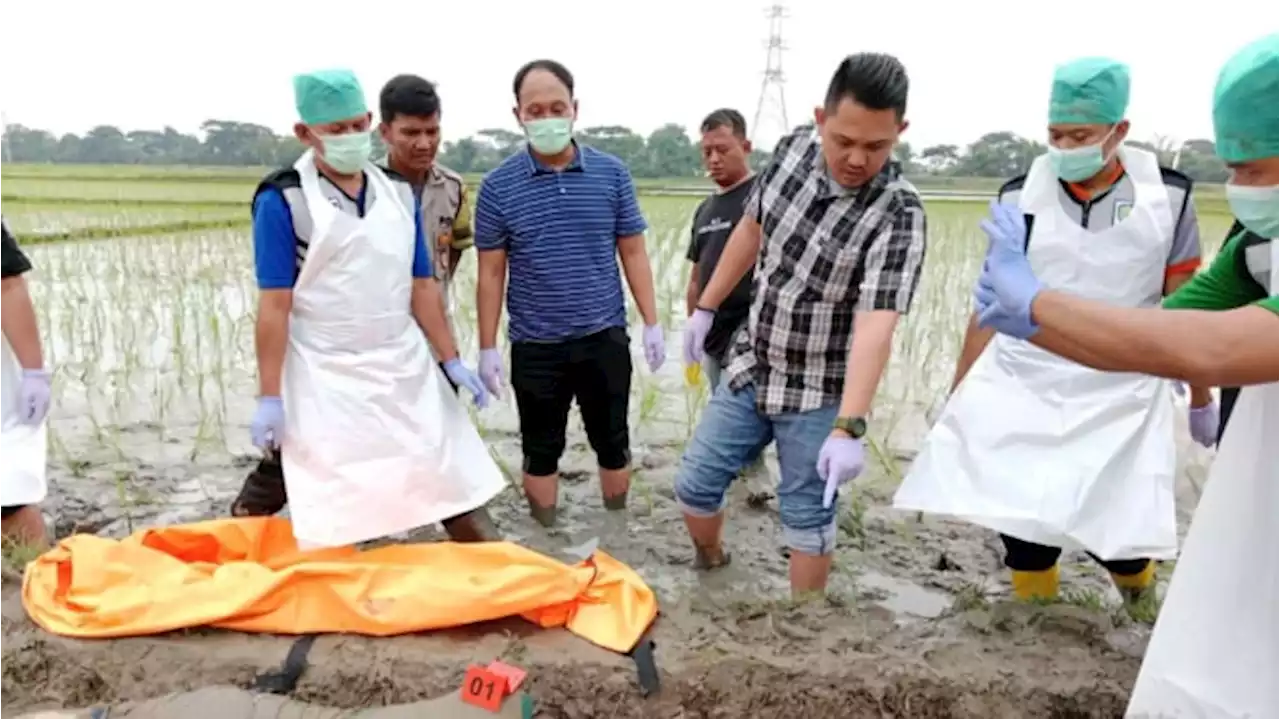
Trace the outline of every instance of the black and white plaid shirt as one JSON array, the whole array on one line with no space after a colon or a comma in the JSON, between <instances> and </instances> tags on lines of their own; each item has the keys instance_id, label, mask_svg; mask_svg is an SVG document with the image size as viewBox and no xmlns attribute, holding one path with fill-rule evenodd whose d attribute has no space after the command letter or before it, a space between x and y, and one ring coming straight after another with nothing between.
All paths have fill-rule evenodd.
<instances>
[{"instance_id":1,"label":"black and white plaid shirt","mask_svg":"<svg viewBox=\"0 0 1280 719\"><path fill-rule=\"evenodd\" d=\"M804 126L781 140L746 206L762 225L761 251L755 270L755 290L748 321L737 334L726 356L726 376L731 390L755 383L759 410L766 414L803 412L840 402L855 313L876 310L907 313L919 282L926 246L926 216L916 188L901 175L896 163L887 163L881 173L861 188L845 189L831 178L825 166L816 129Z\"/></svg>"}]
</instances>

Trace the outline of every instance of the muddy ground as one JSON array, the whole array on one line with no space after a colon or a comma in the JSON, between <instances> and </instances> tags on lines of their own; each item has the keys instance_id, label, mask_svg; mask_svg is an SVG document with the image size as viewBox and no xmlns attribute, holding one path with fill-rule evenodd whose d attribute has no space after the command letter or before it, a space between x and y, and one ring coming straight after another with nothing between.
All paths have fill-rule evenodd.
<instances>
[{"instance_id":1,"label":"muddy ground","mask_svg":"<svg viewBox=\"0 0 1280 719\"><path fill-rule=\"evenodd\" d=\"M332 636L317 641L294 698L330 707L369 707L433 697L457 689L467 663L501 657L528 669L541 716L550 717L1026 717L1120 717L1137 670L1149 627L1126 616L1104 573L1081 555L1063 559L1064 602L1049 607L1011 604L997 538L959 522L895 513L888 505L924 423L895 421L896 436L882 438L884 457L842 499L841 534L829 601L796 607L787 600L787 564L778 544L777 502L767 494L777 466L769 457L769 473L735 483L726 540L734 553L733 566L709 575L697 574L671 487L688 423L673 361L656 404L646 412L645 387L638 388L633 411L635 475L630 511L624 516L602 510L593 457L575 418L563 467L561 526L549 532L533 524L515 487L498 497L491 511L506 537L554 555L596 537L602 548L636 569L659 595L662 614L654 631L663 691L645 700L637 691L634 664L561 631L541 631L519 620L455 631L390 639ZM163 432L151 421L122 422L105 433L86 420L84 407L68 396L53 416L56 437L47 514L59 535L84 531L119 536L151 524L192 521L223 514L253 460L246 435L253 387L243 382L226 393L225 428L212 434L205 412L171 412ZM293 640L201 630L163 637L85 643L47 635L26 619L12 575L5 582L3 612L3 711L10 712L103 705L219 685L249 687L257 673L279 666ZM479 416L483 432L507 471L518 472L520 452L514 411L508 402ZM1185 446L1179 510L1189 513L1209 455ZM427 542L443 536L432 527L413 537Z\"/></svg>"}]
</instances>

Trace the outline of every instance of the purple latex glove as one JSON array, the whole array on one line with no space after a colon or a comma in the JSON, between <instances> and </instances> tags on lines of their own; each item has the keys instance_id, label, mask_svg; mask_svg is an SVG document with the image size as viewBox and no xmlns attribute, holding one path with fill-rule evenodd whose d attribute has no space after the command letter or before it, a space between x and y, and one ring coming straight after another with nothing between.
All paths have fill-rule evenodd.
<instances>
[{"instance_id":1,"label":"purple latex glove","mask_svg":"<svg viewBox=\"0 0 1280 719\"><path fill-rule=\"evenodd\" d=\"M254 445L264 451L278 448L282 442L285 426L285 414L282 399L277 396L264 396L259 398L257 407L250 426L251 436Z\"/></svg>"},{"instance_id":2,"label":"purple latex glove","mask_svg":"<svg viewBox=\"0 0 1280 719\"><path fill-rule=\"evenodd\" d=\"M443 364L443 368L447 376L455 385L466 388L473 395L476 406L481 409L487 406L489 396L485 386L480 377L464 365L459 358L456 357Z\"/></svg>"},{"instance_id":3,"label":"purple latex glove","mask_svg":"<svg viewBox=\"0 0 1280 719\"><path fill-rule=\"evenodd\" d=\"M489 392L496 398L501 399L502 395L503 377L502 360L501 356L496 348L481 349L478 366L478 373L482 382Z\"/></svg>"},{"instance_id":4,"label":"purple latex glove","mask_svg":"<svg viewBox=\"0 0 1280 719\"><path fill-rule=\"evenodd\" d=\"M864 468L864 445L862 440L839 434L832 434L824 441L818 457L817 470L826 483L823 499L823 508L830 507L834 500L838 486L858 477Z\"/></svg>"},{"instance_id":5,"label":"purple latex glove","mask_svg":"<svg viewBox=\"0 0 1280 719\"><path fill-rule=\"evenodd\" d=\"M45 418L49 409L51 392L51 378L49 373L42 369L23 369L20 390L20 400L19 421L24 424L33 425L40 424Z\"/></svg>"},{"instance_id":6,"label":"purple latex glove","mask_svg":"<svg viewBox=\"0 0 1280 719\"><path fill-rule=\"evenodd\" d=\"M1206 448L1213 447L1217 440L1217 435L1219 420L1219 410L1216 402L1212 401L1201 407L1189 407L1189 422L1190 434L1195 441Z\"/></svg>"},{"instance_id":7,"label":"purple latex glove","mask_svg":"<svg viewBox=\"0 0 1280 719\"><path fill-rule=\"evenodd\" d=\"M704 344L716 313L698 307L688 319L684 331L684 359L686 365L701 363L704 353Z\"/></svg>"},{"instance_id":8,"label":"purple latex glove","mask_svg":"<svg viewBox=\"0 0 1280 719\"><path fill-rule=\"evenodd\" d=\"M646 325L643 330L642 339L645 356L650 372L656 372L663 364L666 358L665 339L662 327L658 325Z\"/></svg>"}]
</instances>

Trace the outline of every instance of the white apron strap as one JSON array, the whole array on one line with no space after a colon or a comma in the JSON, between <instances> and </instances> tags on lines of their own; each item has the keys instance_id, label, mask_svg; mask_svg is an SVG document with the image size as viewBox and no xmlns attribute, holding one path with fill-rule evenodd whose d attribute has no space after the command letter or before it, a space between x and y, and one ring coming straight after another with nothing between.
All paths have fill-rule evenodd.
<instances>
[{"instance_id":1,"label":"white apron strap","mask_svg":"<svg viewBox=\"0 0 1280 719\"><path fill-rule=\"evenodd\" d=\"M308 243L307 255L299 271L294 291L310 286L317 272L321 271L328 255L324 241L341 215L339 209L333 206L320 187L320 177L314 159L314 150L308 149L294 165L299 174L301 189L306 209L310 216L309 228L311 236L302 238Z\"/></svg>"},{"instance_id":2,"label":"white apron strap","mask_svg":"<svg viewBox=\"0 0 1280 719\"><path fill-rule=\"evenodd\" d=\"M1170 202L1168 192L1161 173L1158 159L1154 153L1138 148L1121 145L1119 153L1126 172L1135 185L1135 204L1149 209L1162 237L1166 238L1171 247L1176 226L1177 210Z\"/></svg>"},{"instance_id":3,"label":"white apron strap","mask_svg":"<svg viewBox=\"0 0 1280 719\"><path fill-rule=\"evenodd\" d=\"M1060 189L1057 176L1053 169L1048 154L1043 154L1034 160L1026 176L1018 205L1025 213L1034 215L1045 211L1058 209L1060 205L1059 193Z\"/></svg>"}]
</instances>

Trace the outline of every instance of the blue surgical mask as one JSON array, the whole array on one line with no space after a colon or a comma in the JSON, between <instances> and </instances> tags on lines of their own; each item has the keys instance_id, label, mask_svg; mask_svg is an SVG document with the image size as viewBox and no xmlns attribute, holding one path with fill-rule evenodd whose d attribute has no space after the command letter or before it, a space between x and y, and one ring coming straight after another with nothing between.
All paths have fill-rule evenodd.
<instances>
[{"instance_id":1,"label":"blue surgical mask","mask_svg":"<svg viewBox=\"0 0 1280 719\"><path fill-rule=\"evenodd\" d=\"M1067 182L1080 182L1095 176L1103 170L1108 160L1103 151L1104 143L1112 136L1110 131L1098 144L1068 149L1061 149L1051 146L1047 149L1057 176Z\"/></svg>"},{"instance_id":2,"label":"blue surgical mask","mask_svg":"<svg viewBox=\"0 0 1280 719\"><path fill-rule=\"evenodd\" d=\"M372 149L371 131L366 131L335 135L325 135L319 136L323 146L323 161L337 172L345 174L356 174L369 159Z\"/></svg>"},{"instance_id":3,"label":"blue surgical mask","mask_svg":"<svg viewBox=\"0 0 1280 719\"><path fill-rule=\"evenodd\" d=\"M1266 239L1274 239L1280 236L1280 185L1258 187L1227 184L1225 188L1226 199L1233 215L1246 229Z\"/></svg>"},{"instance_id":4,"label":"blue surgical mask","mask_svg":"<svg viewBox=\"0 0 1280 719\"><path fill-rule=\"evenodd\" d=\"M553 117L526 121L524 127L531 147L536 151L545 155L554 155L564 150L570 143L572 139L572 120L568 118Z\"/></svg>"}]
</instances>

